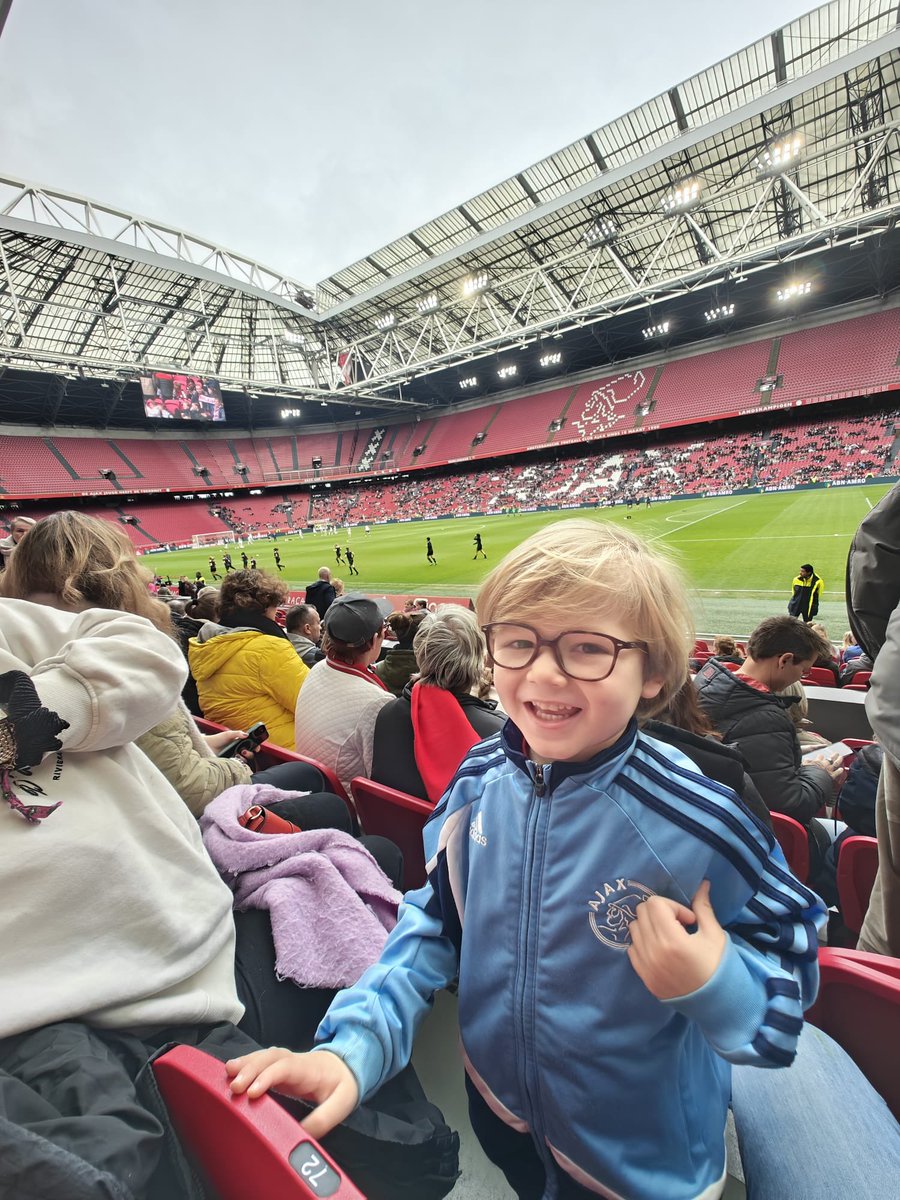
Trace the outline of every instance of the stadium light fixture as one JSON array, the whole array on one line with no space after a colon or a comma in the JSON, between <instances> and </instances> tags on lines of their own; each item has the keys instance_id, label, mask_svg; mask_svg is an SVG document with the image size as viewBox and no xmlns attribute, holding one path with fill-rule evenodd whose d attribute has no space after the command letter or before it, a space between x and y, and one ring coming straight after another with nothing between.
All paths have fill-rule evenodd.
<instances>
[{"instance_id":1,"label":"stadium light fixture","mask_svg":"<svg viewBox=\"0 0 900 1200\"><path fill-rule=\"evenodd\" d=\"M478 380L476 376L471 376L459 381L459 386L461 390L470 390L478 386Z\"/></svg>"},{"instance_id":2,"label":"stadium light fixture","mask_svg":"<svg viewBox=\"0 0 900 1200\"><path fill-rule=\"evenodd\" d=\"M688 211L700 204L703 187L703 181L698 177L692 177L677 181L663 199L661 205L664 215L674 215Z\"/></svg>"},{"instance_id":3,"label":"stadium light fixture","mask_svg":"<svg viewBox=\"0 0 900 1200\"><path fill-rule=\"evenodd\" d=\"M609 244L617 238L618 230L614 221L607 216L598 214L585 231L583 240L590 247Z\"/></svg>"},{"instance_id":4,"label":"stadium light fixture","mask_svg":"<svg viewBox=\"0 0 900 1200\"><path fill-rule=\"evenodd\" d=\"M541 356L539 362L541 367L546 368L552 366L559 365L562 361L562 352L550 352Z\"/></svg>"},{"instance_id":5,"label":"stadium light fixture","mask_svg":"<svg viewBox=\"0 0 900 1200\"><path fill-rule=\"evenodd\" d=\"M382 315L376 319L375 324L376 328L381 331L386 331L394 327L396 323L396 316L394 312L389 312Z\"/></svg>"},{"instance_id":6,"label":"stadium light fixture","mask_svg":"<svg viewBox=\"0 0 900 1200\"><path fill-rule=\"evenodd\" d=\"M504 380L515 377L518 372L518 365L513 363L514 364L508 364L499 368L498 373L499 378Z\"/></svg>"},{"instance_id":7,"label":"stadium light fixture","mask_svg":"<svg viewBox=\"0 0 900 1200\"><path fill-rule=\"evenodd\" d=\"M299 418L301 415L301 410L297 408L290 409L286 408L281 410L281 418L284 419Z\"/></svg>"},{"instance_id":8,"label":"stadium light fixture","mask_svg":"<svg viewBox=\"0 0 900 1200\"><path fill-rule=\"evenodd\" d=\"M777 297L780 302L785 302L800 298L810 293L812 289L812 284L810 280L801 280L792 283L783 288L777 289Z\"/></svg>"},{"instance_id":9,"label":"stadium light fixture","mask_svg":"<svg viewBox=\"0 0 900 1200\"><path fill-rule=\"evenodd\" d=\"M760 153L756 160L756 166L760 175L764 177L777 176L798 163L801 158L804 144L802 136L797 133L789 133L778 138L769 143Z\"/></svg>"},{"instance_id":10,"label":"stadium light fixture","mask_svg":"<svg viewBox=\"0 0 900 1200\"><path fill-rule=\"evenodd\" d=\"M292 345L302 346L306 344L306 338L301 334L292 330L285 330L282 336L282 341L287 344Z\"/></svg>"},{"instance_id":11,"label":"stadium light fixture","mask_svg":"<svg viewBox=\"0 0 900 1200\"><path fill-rule=\"evenodd\" d=\"M726 319L732 317L735 312L735 305L732 301L731 303L720 305L706 311L704 315L707 322L713 322Z\"/></svg>"},{"instance_id":12,"label":"stadium light fixture","mask_svg":"<svg viewBox=\"0 0 900 1200\"><path fill-rule=\"evenodd\" d=\"M462 295L464 299L470 299L483 293L489 288L490 280L487 271L480 271L467 276L462 282Z\"/></svg>"},{"instance_id":13,"label":"stadium light fixture","mask_svg":"<svg viewBox=\"0 0 900 1200\"><path fill-rule=\"evenodd\" d=\"M420 314L425 315L435 312L439 307L440 302L437 292L434 291L416 300L416 308Z\"/></svg>"},{"instance_id":14,"label":"stadium light fixture","mask_svg":"<svg viewBox=\"0 0 900 1200\"><path fill-rule=\"evenodd\" d=\"M645 340L649 340L657 337L661 337L667 334L670 328L670 320L665 321L646 327L642 331Z\"/></svg>"}]
</instances>

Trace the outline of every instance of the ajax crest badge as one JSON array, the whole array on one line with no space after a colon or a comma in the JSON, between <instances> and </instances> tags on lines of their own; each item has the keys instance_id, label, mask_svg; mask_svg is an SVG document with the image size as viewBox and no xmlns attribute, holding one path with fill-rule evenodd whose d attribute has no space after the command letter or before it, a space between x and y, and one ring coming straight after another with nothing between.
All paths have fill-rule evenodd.
<instances>
[{"instance_id":1,"label":"ajax crest badge","mask_svg":"<svg viewBox=\"0 0 900 1200\"><path fill-rule=\"evenodd\" d=\"M631 945L630 924L635 918L638 906L655 893L643 884L631 879L617 878L611 883L605 883L594 894L596 898L588 902L590 927L593 933L603 944L616 949L625 950Z\"/></svg>"}]
</instances>

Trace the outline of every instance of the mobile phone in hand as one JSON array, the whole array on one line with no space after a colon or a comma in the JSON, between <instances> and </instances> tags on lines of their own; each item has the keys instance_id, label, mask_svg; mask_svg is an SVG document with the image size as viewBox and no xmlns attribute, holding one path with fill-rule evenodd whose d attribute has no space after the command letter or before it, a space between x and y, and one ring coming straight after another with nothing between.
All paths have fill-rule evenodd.
<instances>
[{"instance_id":1,"label":"mobile phone in hand","mask_svg":"<svg viewBox=\"0 0 900 1200\"><path fill-rule=\"evenodd\" d=\"M264 723L260 722L250 727L245 738L237 739L219 752L218 757L231 758L246 752L255 753L263 742L268 741L268 730Z\"/></svg>"}]
</instances>

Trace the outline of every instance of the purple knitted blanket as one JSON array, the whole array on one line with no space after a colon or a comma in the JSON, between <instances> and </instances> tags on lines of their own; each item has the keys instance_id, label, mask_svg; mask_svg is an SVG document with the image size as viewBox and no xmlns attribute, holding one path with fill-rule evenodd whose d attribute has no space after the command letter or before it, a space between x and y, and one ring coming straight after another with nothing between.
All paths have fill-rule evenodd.
<instances>
[{"instance_id":1,"label":"purple knitted blanket","mask_svg":"<svg viewBox=\"0 0 900 1200\"><path fill-rule=\"evenodd\" d=\"M354 984L365 969L377 961L389 931L395 926L401 897L367 851L350 835L331 829L277 835L253 832L239 825L237 817L253 804L265 805L297 795L265 785L244 785L227 789L207 806L200 820L204 843L218 870L234 892L236 909L264 909L270 912L278 978L287 978L304 987L339 988Z\"/></svg>"}]
</instances>

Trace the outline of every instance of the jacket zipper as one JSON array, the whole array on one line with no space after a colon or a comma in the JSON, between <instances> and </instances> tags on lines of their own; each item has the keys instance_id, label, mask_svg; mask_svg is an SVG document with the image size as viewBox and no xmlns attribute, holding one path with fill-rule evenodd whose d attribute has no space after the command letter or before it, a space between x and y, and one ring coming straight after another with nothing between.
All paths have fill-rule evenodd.
<instances>
[{"instance_id":1,"label":"jacket zipper","mask_svg":"<svg viewBox=\"0 0 900 1200\"><path fill-rule=\"evenodd\" d=\"M534 764L533 791L526 820L526 839L522 894L523 919L520 928L516 981L517 1039L520 1064L520 1081L528 1111L527 1118L537 1150L544 1164L547 1178L546 1196L555 1195L555 1167L545 1143L539 1085L535 1073L534 1055L529 1049L529 1040L533 1043L534 1007L528 988L534 984L532 962L535 957L535 948L532 944L538 919L534 897L537 890L536 847L538 828L543 812L546 793L546 782L543 765Z\"/></svg>"}]
</instances>

